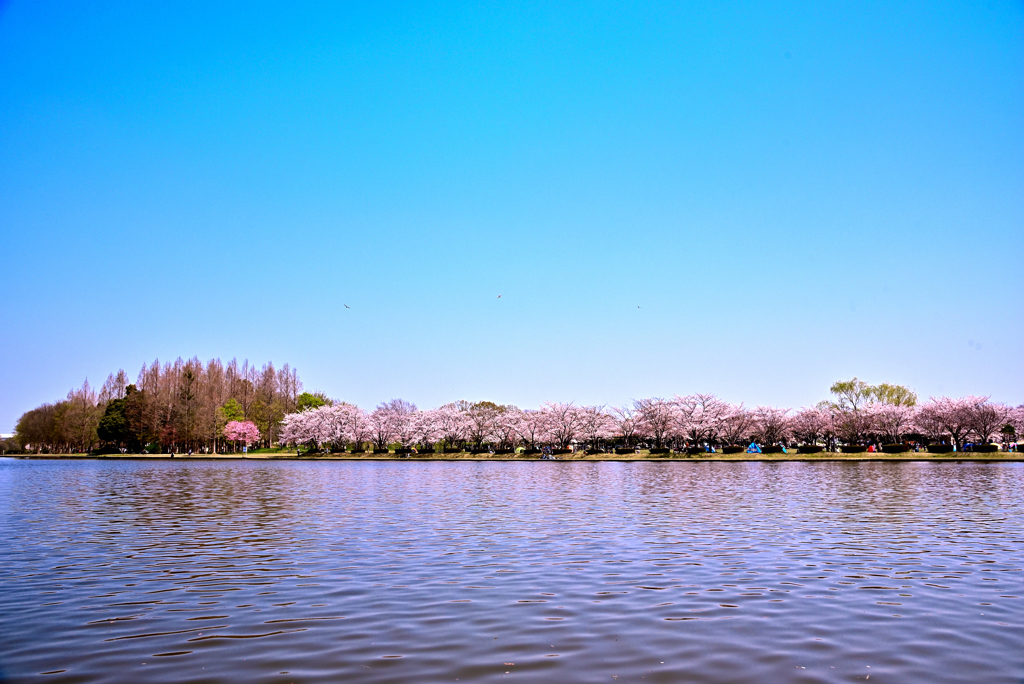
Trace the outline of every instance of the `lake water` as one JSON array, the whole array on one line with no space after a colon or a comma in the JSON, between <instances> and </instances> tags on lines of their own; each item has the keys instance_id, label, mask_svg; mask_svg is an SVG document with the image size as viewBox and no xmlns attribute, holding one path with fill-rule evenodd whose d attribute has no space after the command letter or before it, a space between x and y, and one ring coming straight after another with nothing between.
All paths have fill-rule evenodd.
<instances>
[{"instance_id":1,"label":"lake water","mask_svg":"<svg viewBox=\"0 0 1024 684\"><path fill-rule=\"evenodd\" d=\"M337 682L584 682L1022 682L1024 672L1024 466L1011 463L705 463L529 462L63 461L1 459L0 466L0 680L11 682Z\"/></svg>"}]
</instances>

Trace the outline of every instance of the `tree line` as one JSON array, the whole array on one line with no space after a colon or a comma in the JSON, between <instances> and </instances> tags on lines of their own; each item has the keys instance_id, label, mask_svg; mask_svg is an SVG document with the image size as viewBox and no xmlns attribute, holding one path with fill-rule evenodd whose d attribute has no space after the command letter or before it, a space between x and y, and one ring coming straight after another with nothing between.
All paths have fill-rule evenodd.
<instances>
[{"instance_id":1,"label":"tree line","mask_svg":"<svg viewBox=\"0 0 1024 684\"><path fill-rule=\"evenodd\" d=\"M767 406L749 408L725 401L712 394L639 399L620 407L590 406L549 402L534 410L486 402L455 402L424 411L404 400L391 400L368 412L348 403L316 405L283 417L279 438L281 443L302 446L314 451L414 448L421 451L491 449L506 452L518 447L581 448L594 451L641 446L656 449L706 448L754 443L767 446L806 445L835 450L840 446L901 444L910 439L920 443L950 443L960 450L969 438L981 443L1013 441L1024 428L1024 407L1010 407L990 401L987 397L935 398L920 406L914 391L899 385L883 384L872 386L856 378L836 383L830 388L833 399L797 411Z\"/></svg>"},{"instance_id":2,"label":"tree line","mask_svg":"<svg viewBox=\"0 0 1024 684\"><path fill-rule=\"evenodd\" d=\"M1015 441L1024 430L1024 406L1010 407L982 397L934 397L922 404L910 388L890 384L870 385L856 378L831 385L831 399L801 410L730 403L710 394L638 399L618 407L549 402L533 410L486 401L459 401L423 411L408 401L393 399L368 412L352 404L329 399L322 393L304 392L295 369L212 359L205 364L196 359L144 365L132 384L123 370L111 375L97 393L86 382L63 400L27 411L18 422L14 442L4 448L56 453L92 451L217 453L243 446L298 446L314 451L414 448L421 450L510 450L520 447L583 448L600 451L615 447L665 449L706 448L755 442L762 445L819 445L831 451L846 445L917 443L948 443L961 450L969 440L980 443Z\"/></svg>"},{"instance_id":3,"label":"tree line","mask_svg":"<svg viewBox=\"0 0 1024 684\"><path fill-rule=\"evenodd\" d=\"M81 387L70 391L64 400L44 404L23 414L17 422L13 443L4 445L7 451L28 450L38 453L65 453L104 450L124 453L189 451L213 453L234 446L223 434L224 426L233 421L247 421L259 426L263 446L277 442L282 417L305 407L305 401L319 401L317 397L303 392L297 372L287 364L277 369L272 362L259 366L234 359L225 364L218 358L203 363L197 358L172 362L144 364L133 383L123 369L110 374L98 392L86 380Z\"/></svg>"}]
</instances>

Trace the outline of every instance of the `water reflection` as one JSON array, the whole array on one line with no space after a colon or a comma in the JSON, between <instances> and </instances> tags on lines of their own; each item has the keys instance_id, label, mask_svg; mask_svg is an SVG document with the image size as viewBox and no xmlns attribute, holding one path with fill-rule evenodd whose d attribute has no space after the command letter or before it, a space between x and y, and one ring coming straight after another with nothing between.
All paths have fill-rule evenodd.
<instances>
[{"instance_id":1,"label":"water reflection","mask_svg":"<svg viewBox=\"0 0 1024 684\"><path fill-rule=\"evenodd\" d=\"M26 681L46 671L50 681L474 681L492 679L583 681L851 681L1019 681L1024 672L1022 590L1024 554L1024 468L1017 464L941 463L532 463L1 461L0 466L0 566L5 578L0 600L1 666L8 679Z\"/></svg>"}]
</instances>

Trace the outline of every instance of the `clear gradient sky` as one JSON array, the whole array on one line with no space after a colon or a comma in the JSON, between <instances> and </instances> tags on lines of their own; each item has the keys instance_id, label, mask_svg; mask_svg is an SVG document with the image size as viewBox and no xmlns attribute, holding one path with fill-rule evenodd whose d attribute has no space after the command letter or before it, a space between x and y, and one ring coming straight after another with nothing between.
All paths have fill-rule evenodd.
<instances>
[{"instance_id":1,"label":"clear gradient sky","mask_svg":"<svg viewBox=\"0 0 1024 684\"><path fill-rule=\"evenodd\" d=\"M428 407L459 398L535 406L543 400L620 404L633 398L710 391L732 401L797 407L825 399L830 382L849 377L909 384L921 394L985 394L1015 404L1024 401L1024 10L1022 2L811 2L189 3L27 2L0 2L0 219L3 322L0 334L0 432L9 432L22 412L123 367L134 378L143 362L193 356L293 364L308 388L367 407L396 396Z\"/></svg>"}]
</instances>

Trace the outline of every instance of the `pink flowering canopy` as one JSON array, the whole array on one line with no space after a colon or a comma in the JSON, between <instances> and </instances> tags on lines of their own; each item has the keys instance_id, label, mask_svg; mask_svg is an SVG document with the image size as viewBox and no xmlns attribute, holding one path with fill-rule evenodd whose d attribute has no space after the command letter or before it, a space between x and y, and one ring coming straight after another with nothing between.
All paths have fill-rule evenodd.
<instances>
[{"instance_id":1,"label":"pink flowering canopy","mask_svg":"<svg viewBox=\"0 0 1024 684\"><path fill-rule=\"evenodd\" d=\"M680 447L707 444L743 444L752 440L765 444L791 443L828 444L900 443L909 436L951 441L959 446L970 440L981 442L1024 433L1024 407L1013 408L989 401L988 397L934 398L920 407L907 402L897 403L867 396L856 403L826 402L793 412L785 408L761 406L751 409L728 403L711 394L694 394L683 397L638 399L622 407L588 406L548 402L533 410L482 402L454 402L425 411L408 402L393 399L369 413L347 403L324 406L286 415L281 425L280 442L337 448L369 442L381 448L394 444L431 449L437 444L461 448L489 444L497 448L582 445L589 449L619 444Z\"/></svg>"},{"instance_id":2,"label":"pink flowering canopy","mask_svg":"<svg viewBox=\"0 0 1024 684\"><path fill-rule=\"evenodd\" d=\"M230 421L224 428L224 436L231 440L244 442L247 446L259 440L260 436L260 432L257 426L251 421Z\"/></svg>"}]
</instances>

